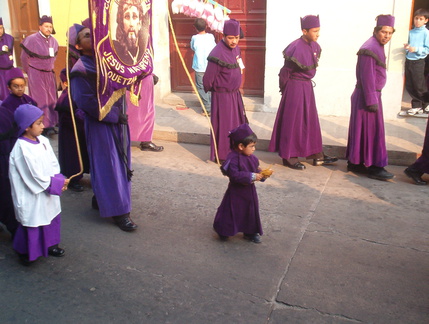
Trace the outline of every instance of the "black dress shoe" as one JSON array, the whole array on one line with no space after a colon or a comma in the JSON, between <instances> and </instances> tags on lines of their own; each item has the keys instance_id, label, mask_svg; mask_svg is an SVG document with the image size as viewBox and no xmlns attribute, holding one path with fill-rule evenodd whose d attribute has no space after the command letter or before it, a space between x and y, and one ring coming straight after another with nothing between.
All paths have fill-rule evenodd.
<instances>
[{"instance_id":1,"label":"black dress shoe","mask_svg":"<svg viewBox=\"0 0 429 324\"><path fill-rule=\"evenodd\" d=\"M405 174L414 181L416 185L426 185L427 183L428 182L424 181L421 177L423 174L424 173L417 170L410 167L409 167L404 170L404 172Z\"/></svg>"},{"instance_id":2,"label":"black dress shoe","mask_svg":"<svg viewBox=\"0 0 429 324\"><path fill-rule=\"evenodd\" d=\"M129 232L129 231L133 231L139 227L130 219L129 213L126 214L118 216L113 216L113 219L115 223L121 230Z\"/></svg>"},{"instance_id":3,"label":"black dress shoe","mask_svg":"<svg viewBox=\"0 0 429 324\"><path fill-rule=\"evenodd\" d=\"M254 243L260 243L262 242L261 239L260 235L257 233L255 234L243 234L243 237L248 240Z\"/></svg>"},{"instance_id":4,"label":"black dress shoe","mask_svg":"<svg viewBox=\"0 0 429 324\"><path fill-rule=\"evenodd\" d=\"M20 261L22 265L27 266L29 266L34 263L34 261L30 261L29 258L28 254L18 254L19 256Z\"/></svg>"},{"instance_id":5,"label":"black dress shoe","mask_svg":"<svg viewBox=\"0 0 429 324\"><path fill-rule=\"evenodd\" d=\"M57 246L59 245L55 245L48 248L48 253L50 256L59 257L63 257L65 254L65 250L59 247Z\"/></svg>"},{"instance_id":6,"label":"black dress shoe","mask_svg":"<svg viewBox=\"0 0 429 324\"><path fill-rule=\"evenodd\" d=\"M76 182L77 183L69 183L68 188L69 189L76 192L82 192L84 189L84 187L80 184Z\"/></svg>"},{"instance_id":7,"label":"black dress shoe","mask_svg":"<svg viewBox=\"0 0 429 324\"><path fill-rule=\"evenodd\" d=\"M359 164L354 164L348 161L347 164L347 170L351 172L359 173L363 173L364 174L368 173L368 169L366 167L363 163Z\"/></svg>"},{"instance_id":8,"label":"black dress shoe","mask_svg":"<svg viewBox=\"0 0 429 324\"><path fill-rule=\"evenodd\" d=\"M148 142L141 142L139 146L142 151L149 151L160 152L164 150L164 147L162 146L158 146L152 142L150 141Z\"/></svg>"},{"instance_id":9,"label":"black dress shoe","mask_svg":"<svg viewBox=\"0 0 429 324\"><path fill-rule=\"evenodd\" d=\"M383 168L384 167L371 166L368 169L368 177L373 179L380 180L389 180L394 178L394 175Z\"/></svg>"},{"instance_id":10,"label":"black dress shoe","mask_svg":"<svg viewBox=\"0 0 429 324\"><path fill-rule=\"evenodd\" d=\"M299 162L298 162L294 164L289 163L287 160L288 159L283 159L283 165L288 167L292 169L298 170L302 170L306 169L305 165Z\"/></svg>"},{"instance_id":11,"label":"black dress shoe","mask_svg":"<svg viewBox=\"0 0 429 324\"><path fill-rule=\"evenodd\" d=\"M334 157L329 157L331 156L324 155L324 157L322 158L317 159L313 159L313 165L315 166L328 165L338 161L338 158Z\"/></svg>"}]
</instances>

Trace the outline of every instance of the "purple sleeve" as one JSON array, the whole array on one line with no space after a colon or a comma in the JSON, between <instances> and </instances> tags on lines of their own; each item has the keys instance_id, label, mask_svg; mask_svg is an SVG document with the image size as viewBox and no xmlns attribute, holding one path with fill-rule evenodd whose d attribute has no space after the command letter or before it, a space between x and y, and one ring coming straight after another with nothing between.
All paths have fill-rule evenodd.
<instances>
[{"instance_id":1,"label":"purple sleeve","mask_svg":"<svg viewBox=\"0 0 429 324\"><path fill-rule=\"evenodd\" d=\"M231 182L239 183L244 184L252 184L253 180L252 179L252 173L254 172L248 171L244 171L239 169L238 160L237 158L232 158L230 161L227 172L229 178Z\"/></svg>"},{"instance_id":2,"label":"purple sleeve","mask_svg":"<svg viewBox=\"0 0 429 324\"><path fill-rule=\"evenodd\" d=\"M205 72L203 78L203 82L204 90L205 92L212 91L214 87L214 83L217 76L219 72L219 65L209 61Z\"/></svg>"},{"instance_id":3,"label":"purple sleeve","mask_svg":"<svg viewBox=\"0 0 429 324\"><path fill-rule=\"evenodd\" d=\"M60 174L57 174L53 176L55 177L51 177L51 182L50 186L46 189L47 192L52 195L56 195L60 196L62 193L62 187L64 186L65 180L66 179L64 175Z\"/></svg>"},{"instance_id":4,"label":"purple sleeve","mask_svg":"<svg viewBox=\"0 0 429 324\"><path fill-rule=\"evenodd\" d=\"M376 87L376 63L375 59L367 55L360 55L359 60L360 61L358 73L364 95L366 107L367 106L378 104L378 95Z\"/></svg>"}]
</instances>

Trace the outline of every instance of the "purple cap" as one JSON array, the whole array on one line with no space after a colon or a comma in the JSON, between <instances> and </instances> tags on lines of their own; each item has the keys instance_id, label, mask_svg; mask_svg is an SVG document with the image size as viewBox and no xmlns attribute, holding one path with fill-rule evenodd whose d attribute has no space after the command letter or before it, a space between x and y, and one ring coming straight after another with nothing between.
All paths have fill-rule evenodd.
<instances>
[{"instance_id":1,"label":"purple cap","mask_svg":"<svg viewBox=\"0 0 429 324\"><path fill-rule=\"evenodd\" d=\"M86 19L81 22L83 23L81 23L84 27L91 28L91 22L89 18L86 18Z\"/></svg>"},{"instance_id":2,"label":"purple cap","mask_svg":"<svg viewBox=\"0 0 429 324\"><path fill-rule=\"evenodd\" d=\"M0 25L3 25L3 21L1 16L0 19Z\"/></svg>"},{"instance_id":3,"label":"purple cap","mask_svg":"<svg viewBox=\"0 0 429 324\"><path fill-rule=\"evenodd\" d=\"M9 81L17 78L21 78L24 79L24 76L22 70L19 68L14 67L9 70L7 70L5 74L5 78L6 82L10 82Z\"/></svg>"},{"instance_id":4,"label":"purple cap","mask_svg":"<svg viewBox=\"0 0 429 324\"><path fill-rule=\"evenodd\" d=\"M226 37L227 35L234 36L240 35L240 24L237 20L233 19L228 19L230 20L225 21L223 31L223 33Z\"/></svg>"},{"instance_id":5,"label":"purple cap","mask_svg":"<svg viewBox=\"0 0 429 324\"><path fill-rule=\"evenodd\" d=\"M21 105L15 110L14 115L14 119L18 127L18 134L16 135L20 136L25 132L26 128L30 127L35 121L43 115L43 113L41 109L37 107L30 104L25 104Z\"/></svg>"},{"instance_id":6,"label":"purple cap","mask_svg":"<svg viewBox=\"0 0 429 324\"><path fill-rule=\"evenodd\" d=\"M253 134L255 134L254 133L247 123L246 125L246 123L239 126L230 132L229 136L234 142L238 142Z\"/></svg>"},{"instance_id":7,"label":"purple cap","mask_svg":"<svg viewBox=\"0 0 429 324\"><path fill-rule=\"evenodd\" d=\"M70 27L67 33L68 41L69 45L74 46L76 45L77 41L77 37L79 32L85 28L85 26L78 24L74 24L74 25Z\"/></svg>"},{"instance_id":8,"label":"purple cap","mask_svg":"<svg viewBox=\"0 0 429 324\"><path fill-rule=\"evenodd\" d=\"M395 19L395 17L391 15L380 15L376 17L376 27L381 26L387 26L394 27Z\"/></svg>"},{"instance_id":9,"label":"purple cap","mask_svg":"<svg viewBox=\"0 0 429 324\"><path fill-rule=\"evenodd\" d=\"M320 27L320 22L319 15L315 16L316 15L308 15L299 19L301 19L301 29L307 29L316 28Z\"/></svg>"}]
</instances>

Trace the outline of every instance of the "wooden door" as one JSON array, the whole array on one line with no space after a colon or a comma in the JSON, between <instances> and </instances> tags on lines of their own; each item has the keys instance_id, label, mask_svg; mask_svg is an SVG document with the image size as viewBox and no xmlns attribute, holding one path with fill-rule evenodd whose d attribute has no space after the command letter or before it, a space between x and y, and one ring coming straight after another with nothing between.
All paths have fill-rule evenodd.
<instances>
[{"instance_id":1,"label":"wooden door","mask_svg":"<svg viewBox=\"0 0 429 324\"><path fill-rule=\"evenodd\" d=\"M20 58L21 50L20 44L23 38L36 32L38 32L39 28L39 19L38 0L9 0L10 17L11 19L12 36L15 38L14 45L14 49L16 61L16 66L21 66L21 62Z\"/></svg>"},{"instance_id":2,"label":"wooden door","mask_svg":"<svg viewBox=\"0 0 429 324\"><path fill-rule=\"evenodd\" d=\"M232 11L228 16L239 21L245 35L244 39L240 40L239 45L245 67L243 75L243 81L242 88L244 95L263 97L264 93L265 46L266 16L266 0L226 0L218 2ZM186 66L191 73L193 79L192 62L193 52L190 48L189 44L191 37L196 32L193 23L195 18L188 17L182 14L171 14L171 4L172 0L168 0L170 13L179 48L184 58ZM171 32L170 33L170 52L171 74L171 87L173 92L192 92L192 88L186 74L175 48ZM215 39L220 41L221 35L217 34Z\"/></svg>"}]
</instances>

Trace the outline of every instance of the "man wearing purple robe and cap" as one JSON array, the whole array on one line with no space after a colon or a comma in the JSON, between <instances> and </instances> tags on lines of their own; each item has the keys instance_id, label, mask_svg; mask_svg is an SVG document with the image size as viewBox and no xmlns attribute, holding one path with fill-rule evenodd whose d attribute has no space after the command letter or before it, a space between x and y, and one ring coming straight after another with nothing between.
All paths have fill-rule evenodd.
<instances>
[{"instance_id":1,"label":"man wearing purple robe and cap","mask_svg":"<svg viewBox=\"0 0 429 324\"><path fill-rule=\"evenodd\" d=\"M211 120L216 141L219 160L225 160L227 155L230 150L229 136L229 131L246 122L243 100L239 90L242 80L242 71L244 67L240 54L240 50L238 44L240 37L240 25L238 21L231 19L225 22L223 33L224 37L214 48L208 56L208 65L203 78L204 91L211 91ZM215 148L212 136L211 138L211 148L210 159L215 160Z\"/></svg>"},{"instance_id":2,"label":"man wearing purple robe and cap","mask_svg":"<svg viewBox=\"0 0 429 324\"><path fill-rule=\"evenodd\" d=\"M3 22L2 18L0 16L0 101L4 100L8 96L9 92L7 85L6 75L7 71L11 69L14 63L13 56L13 50L14 38L10 35L5 33Z\"/></svg>"},{"instance_id":3,"label":"man wearing purple robe and cap","mask_svg":"<svg viewBox=\"0 0 429 324\"><path fill-rule=\"evenodd\" d=\"M379 15L376 19L376 26L371 37L362 45L357 54L358 58L356 69L356 87L351 97L351 112L346 157L348 160L348 170L353 172L362 173L367 173L369 178L380 180L387 180L391 179L395 176L383 168L388 164L387 151L385 141L385 133L384 126L383 109L381 97L381 92L386 83L386 56L384 51L384 47L390 40L394 32L394 26L395 18L391 15Z\"/></svg>"},{"instance_id":4,"label":"man wearing purple robe and cap","mask_svg":"<svg viewBox=\"0 0 429 324\"><path fill-rule=\"evenodd\" d=\"M44 114L44 123L45 127L44 134L49 134L53 132L58 120L57 112L54 110L57 99L57 91L55 75L53 70L58 50L58 43L56 39L50 35L55 34L53 27L52 17L43 15L39 22L39 32L33 34L25 38L20 45L22 48L21 55L22 69L27 73L29 93L32 98L37 101Z\"/></svg>"},{"instance_id":5,"label":"man wearing purple robe and cap","mask_svg":"<svg viewBox=\"0 0 429 324\"><path fill-rule=\"evenodd\" d=\"M283 160L283 165L296 170L305 170L305 165L298 161L298 157L305 157L313 160L313 166L331 164L339 159L327 156L323 152L321 130L316 106L312 79L315 75L321 51L320 45L316 42L319 36L320 26L319 16L308 15L301 19L301 27L303 35L298 39L289 44L283 52L285 63L279 74L279 83L282 96L275 122L269 147L270 151L279 153Z\"/></svg>"}]
</instances>

